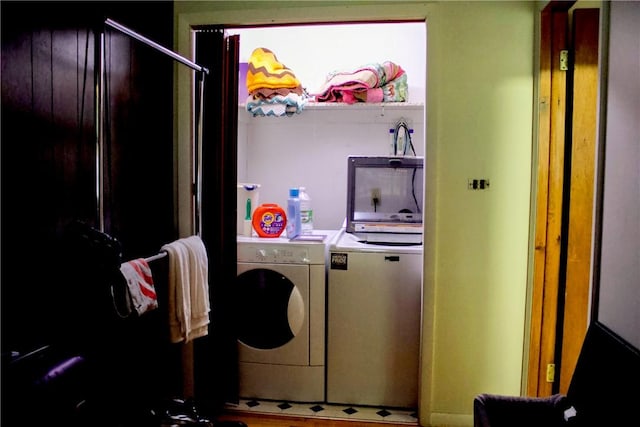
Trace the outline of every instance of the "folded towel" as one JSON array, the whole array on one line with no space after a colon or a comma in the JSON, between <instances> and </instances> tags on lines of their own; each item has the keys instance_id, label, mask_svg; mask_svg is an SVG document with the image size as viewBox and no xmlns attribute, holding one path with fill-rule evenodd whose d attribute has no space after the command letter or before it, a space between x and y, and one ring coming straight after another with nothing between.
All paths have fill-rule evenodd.
<instances>
[{"instance_id":1,"label":"folded towel","mask_svg":"<svg viewBox=\"0 0 640 427\"><path fill-rule=\"evenodd\" d=\"M151 270L145 259L141 258L120 264L120 270L127 283L129 295L128 300L132 306L130 308L135 309L139 316L158 307L157 298L152 275Z\"/></svg>"},{"instance_id":2,"label":"folded towel","mask_svg":"<svg viewBox=\"0 0 640 427\"><path fill-rule=\"evenodd\" d=\"M302 87L299 81L293 72L278 60L273 52L265 48L255 48L248 61L248 66L246 80L247 93L252 94L260 89L274 89L287 88L301 96L302 92Z\"/></svg>"},{"instance_id":3,"label":"folded towel","mask_svg":"<svg viewBox=\"0 0 640 427\"><path fill-rule=\"evenodd\" d=\"M246 103L246 110L254 116L290 116L301 113L307 102L307 98L299 96L295 93L291 93L286 96L281 96L279 95L267 100L256 98L250 95L248 97Z\"/></svg>"},{"instance_id":4,"label":"folded towel","mask_svg":"<svg viewBox=\"0 0 640 427\"><path fill-rule=\"evenodd\" d=\"M364 102L405 102L408 98L408 91L407 78L406 74L403 74L381 87L377 88L367 89L363 91L349 91L344 89L339 89L341 92L343 102L347 103Z\"/></svg>"},{"instance_id":5,"label":"folded towel","mask_svg":"<svg viewBox=\"0 0 640 427\"><path fill-rule=\"evenodd\" d=\"M191 304L191 331L188 337L187 341L207 334L208 330L210 306L209 301L208 270L208 258L204 244L200 238L196 236L192 236L183 240L183 244L188 248L190 255L190 274L191 284L190 288Z\"/></svg>"},{"instance_id":6,"label":"folded towel","mask_svg":"<svg viewBox=\"0 0 640 427\"><path fill-rule=\"evenodd\" d=\"M406 102L408 99L408 86L407 77L406 73L404 73L394 79L383 86L382 85L383 98L383 102Z\"/></svg>"},{"instance_id":7,"label":"folded towel","mask_svg":"<svg viewBox=\"0 0 640 427\"><path fill-rule=\"evenodd\" d=\"M352 70L342 71L335 71L328 74L324 83L320 90L315 96L317 102L342 102L350 104L357 102L395 102L406 101L407 95L406 75L404 70L398 65L390 61L379 63L367 64ZM397 86L391 83L397 81Z\"/></svg>"},{"instance_id":8,"label":"folded towel","mask_svg":"<svg viewBox=\"0 0 640 427\"><path fill-rule=\"evenodd\" d=\"M169 260L168 307L169 312L170 340L174 343L184 341L185 343L208 333L209 315L208 259L205 246L199 236L192 236L172 242L161 247L167 252Z\"/></svg>"}]
</instances>

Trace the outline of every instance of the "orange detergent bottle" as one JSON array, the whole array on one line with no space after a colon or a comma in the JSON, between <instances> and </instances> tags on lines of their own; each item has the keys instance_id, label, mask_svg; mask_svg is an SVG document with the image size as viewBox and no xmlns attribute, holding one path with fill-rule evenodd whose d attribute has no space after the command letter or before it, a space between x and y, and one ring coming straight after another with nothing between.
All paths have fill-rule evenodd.
<instances>
[{"instance_id":1,"label":"orange detergent bottle","mask_svg":"<svg viewBox=\"0 0 640 427\"><path fill-rule=\"evenodd\" d=\"M252 219L252 225L258 236L263 237L272 238L279 237L285 229L287 221L287 218L284 210L279 205L271 203L264 203L255 209Z\"/></svg>"}]
</instances>

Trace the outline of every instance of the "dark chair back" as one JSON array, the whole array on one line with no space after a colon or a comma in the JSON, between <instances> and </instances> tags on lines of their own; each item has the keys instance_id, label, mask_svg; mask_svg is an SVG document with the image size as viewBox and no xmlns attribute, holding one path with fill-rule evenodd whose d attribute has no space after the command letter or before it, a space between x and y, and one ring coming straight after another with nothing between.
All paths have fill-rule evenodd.
<instances>
[{"instance_id":1,"label":"dark chair back","mask_svg":"<svg viewBox=\"0 0 640 427\"><path fill-rule=\"evenodd\" d=\"M581 425L613 426L640 425L640 363L640 352L599 323L595 322L589 326L572 378L567 394L569 403L573 405L577 411L576 422Z\"/></svg>"},{"instance_id":2,"label":"dark chair back","mask_svg":"<svg viewBox=\"0 0 640 427\"><path fill-rule=\"evenodd\" d=\"M629 344L602 325L595 322L589 326L572 378L567 395L557 394L547 397L506 396L491 394L480 394L474 398L474 427L605 427L640 426L640 351Z\"/></svg>"}]
</instances>

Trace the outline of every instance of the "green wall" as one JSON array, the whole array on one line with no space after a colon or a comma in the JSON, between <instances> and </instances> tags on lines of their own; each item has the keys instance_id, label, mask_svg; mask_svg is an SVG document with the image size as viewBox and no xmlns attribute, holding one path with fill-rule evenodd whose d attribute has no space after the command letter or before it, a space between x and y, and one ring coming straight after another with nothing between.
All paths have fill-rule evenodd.
<instances>
[{"instance_id":1,"label":"green wall","mask_svg":"<svg viewBox=\"0 0 640 427\"><path fill-rule=\"evenodd\" d=\"M528 277L530 207L533 137L534 74L536 3L531 1L362 2L358 1L314 2L177 1L174 5L176 50L190 57L189 27L200 24L226 24L231 25L349 20L421 19L427 20L427 51L415 53L427 55L427 194L426 201L422 371L419 415L422 426L472 426L472 404L474 396L483 392L520 395L525 349ZM189 124L189 73L178 69L176 96L176 132L180 188L187 188ZM467 190L467 178L488 178L491 187L483 192ZM189 198L184 193L179 195L180 206L188 206ZM188 215L183 215L179 225L188 231Z\"/></svg>"}]
</instances>

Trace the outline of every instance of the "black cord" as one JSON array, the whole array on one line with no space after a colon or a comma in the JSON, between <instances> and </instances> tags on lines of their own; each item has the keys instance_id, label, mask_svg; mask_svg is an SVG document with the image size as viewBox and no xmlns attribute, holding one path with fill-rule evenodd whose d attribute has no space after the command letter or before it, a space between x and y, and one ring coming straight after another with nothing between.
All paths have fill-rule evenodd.
<instances>
[{"instance_id":1,"label":"black cord","mask_svg":"<svg viewBox=\"0 0 640 427\"><path fill-rule=\"evenodd\" d=\"M411 134L413 133L413 129L409 129L407 134L408 142L409 140L409 145L414 156L416 156L416 152L413 144Z\"/></svg>"},{"instance_id":2,"label":"black cord","mask_svg":"<svg viewBox=\"0 0 640 427\"><path fill-rule=\"evenodd\" d=\"M417 168L416 167L413 171L412 180L412 194L416 207L417 213L421 213L421 211L415 192L415 180L417 172Z\"/></svg>"},{"instance_id":3,"label":"black cord","mask_svg":"<svg viewBox=\"0 0 640 427\"><path fill-rule=\"evenodd\" d=\"M410 148L414 156L416 156L416 152L412 140L411 135L413 131L404 120L399 120L394 129L393 143L394 151L394 155L398 155L397 150L398 135L400 134L400 130L404 132L405 143L403 147L403 156L407 154L407 147L411 147ZM415 181L417 170L418 169L414 169L412 177L412 194L416 207L417 213L422 213L415 193ZM376 205L374 198L374 210Z\"/></svg>"}]
</instances>

